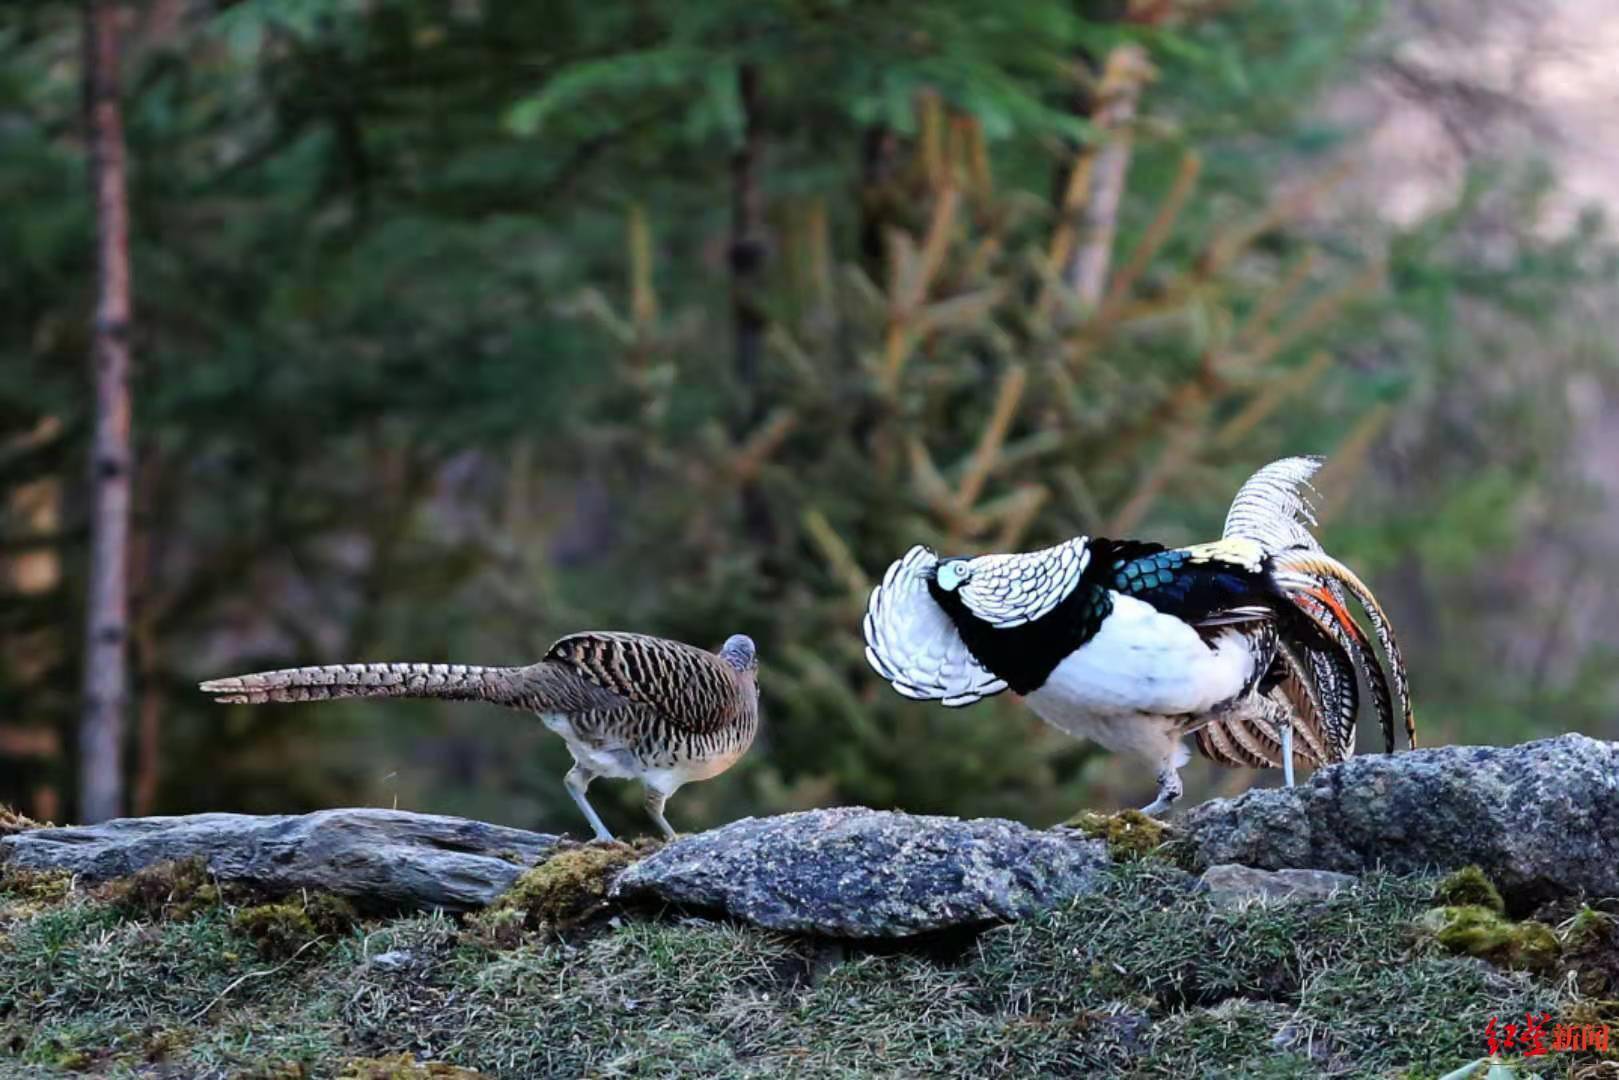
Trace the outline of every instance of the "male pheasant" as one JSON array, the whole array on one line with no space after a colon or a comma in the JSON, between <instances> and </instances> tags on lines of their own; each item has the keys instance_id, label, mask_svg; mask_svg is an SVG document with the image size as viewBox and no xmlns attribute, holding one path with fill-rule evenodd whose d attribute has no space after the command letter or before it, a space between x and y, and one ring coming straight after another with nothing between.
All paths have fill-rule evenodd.
<instances>
[{"instance_id":1,"label":"male pheasant","mask_svg":"<svg viewBox=\"0 0 1619 1080\"><path fill-rule=\"evenodd\" d=\"M595 777L640 779L645 787L645 809L666 838L676 835L663 814L666 801L681 785L722 774L748 750L758 729L757 654L751 638L733 634L716 653L658 637L622 632L582 632L559 639L540 662L525 667L485 667L456 664L374 663L292 668L202 682L201 689L223 703L297 702L356 697L407 697L483 701L539 713L544 724L563 738L576 764L565 776L565 786L599 839L613 839L585 795Z\"/></svg>"},{"instance_id":2,"label":"male pheasant","mask_svg":"<svg viewBox=\"0 0 1619 1080\"><path fill-rule=\"evenodd\" d=\"M1190 733L1203 754L1221 765L1281 766L1291 786L1295 761L1315 768L1353 755L1359 703L1358 674L1366 679L1388 751L1393 752L1396 702L1411 746L1417 741L1405 667L1389 620L1371 592L1352 571L1325 553L1307 527L1315 522L1304 491L1323 459L1296 456L1275 462L1256 473L1237 493L1219 541L1174 549L1143 541L1080 537L1041 551L942 559L920 544L891 565L869 601L864 627L869 664L904 696L961 707L1010 689L1059 730L1146 758L1156 768L1157 795L1144 812L1161 814L1183 793L1178 771L1190 757L1182 739ZM1348 611L1346 593L1361 604L1384 654L1385 670L1369 637Z\"/></svg>"}]
</instances>

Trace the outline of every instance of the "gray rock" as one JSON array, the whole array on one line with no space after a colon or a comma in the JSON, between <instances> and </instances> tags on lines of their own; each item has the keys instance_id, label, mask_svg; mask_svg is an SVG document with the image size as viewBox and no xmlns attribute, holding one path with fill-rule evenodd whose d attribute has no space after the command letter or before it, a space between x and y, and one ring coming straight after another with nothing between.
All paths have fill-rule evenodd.
<instances>
[{"instance_id":1,"label":"gray rock","mask_svg":"<svg viewBox=\"0 0 1619 1080\"><path fill-rule=\"evenodd\" d=\"M1476 863L1491 877L1515 910L1526 910L1541 902L1576 895L1619 896L1619 745L1574 734L1508 748L1459 746L1362 757L1318 772L1294 789L1252 790L1232 800L1215 800L1191 809L1182 823L1198 866L1234 863L1267 869L1294 867L1359 873L1379 867L1394 872L1448 871Z\"/></svg>"},{"instance_id":2,"label":"gray rock","mask_svg":"<svg viewBox=\"0 0 1619 1080\"><path fill-rule=\"evenodd\" d=\"M1200 884L1216 905L1235 908L1255 899L1273 901L1302 898L1323 898L1354 884L1356 878L1351 875L1320 870L1290 869L1270 871L1234 864L1222 864L1208 868L1200 878Z\"/></svg>"},{"instance_id":3,"label":"gray rock","mask_svg":"<svg viewBox=\"0 0 1619 1080\"><path fill-rule=\"evenodd\" d=\"M954 927L1020 919L1096 888L1108 861L1103 844L1062 831L1039 832L1006 820L915 816L858 808L841 808L741 820L713 831L682 838L624 871L615 884L615 896L654 897L676 905L717 911L771 929L853 938L894 938Z\"/></svg>"},{"instance_id":4,"label":"gray rock","mask_svg":"<svg viewBox=\"0 0 1619 1080\"><path fill-rule=\"evenodd\" d=\"M511 885L521 871L549 854L559 838L459 818L355 807L285 817L216 813L174 817L116 819L95 826L33 830L0 839L0 860L33 869L62 868L92 882L123 876L157 862L201 856L220 880L249 882L277 892L306 888L332 891L369 907L464 910L486 905Z\"/></svg>"}]
</instances>

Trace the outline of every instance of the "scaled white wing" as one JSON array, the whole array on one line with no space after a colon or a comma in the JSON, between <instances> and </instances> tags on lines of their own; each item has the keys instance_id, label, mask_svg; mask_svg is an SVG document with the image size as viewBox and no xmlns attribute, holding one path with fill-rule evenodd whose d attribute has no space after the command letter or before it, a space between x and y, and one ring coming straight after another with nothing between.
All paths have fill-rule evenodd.
<instances>
[{"instance_id":1,"label":"scaled white wing","mask_svg":"<svg viewBox=\"0 0 1619 1080\"><path fill-rule=\"evenodd\" d=\"M1043 618L1072 593L1089 563L1088 538L1079 537L1036 552L979 556L970 561L971 575L961 591L962 602L978 618L999 629L1014 628Z\"/></svg>"},{"instance_id":2,"label":"scaled white wing","mask_svg":"<svg viewBox=\"0 0 1619 1080\"><path fill-rule=\"evenodd\" d=\"M1008 685L976 662L947 614L934 600L927 587L939 563L935 552L919 544L889 567L881 584L872 591L863 625L867 658L873 669L905 696L920 700L938 700L948 706L964 706L1006 690Z\"/></svg>"}]
</instances>

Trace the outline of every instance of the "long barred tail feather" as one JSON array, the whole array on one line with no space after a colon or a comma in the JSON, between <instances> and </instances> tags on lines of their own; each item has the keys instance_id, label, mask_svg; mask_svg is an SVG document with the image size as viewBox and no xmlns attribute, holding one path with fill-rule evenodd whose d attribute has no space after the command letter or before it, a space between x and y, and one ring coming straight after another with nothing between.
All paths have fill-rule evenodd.
<instances>
[{"instance_id":1,"label":"long barred tail feather","mask_svg":"<svg viewBox=\"0 0 1619 1080\"><path fill-rule=\"evenodd\" d=\"M1366 660L1367 673L1376 694L1381 694L1380 708L1388 708L1385 743L1393 750L1393 703L1397 701L1405 726L1409 747L1418 746L1406 667L1390 620L1369 588L1351 569L1321 551L1292 551L1275 557L1276 576L1283 589L1291 594L1308 596L1315 602L1325 606L1319 580L1335 583L1354 596L1367 615L1387 662L1387 675L1376 663L1369 642L1356 622L1341 605L1333 605L1332 616L1334 622L1362 650Z\"/></svg>"},{"instance_id":2,"label":"long barred tail feather","mask_svg":"<svg viewBox=\"0 0 1619 1080\"><path fill-rule=\"evenodd\" d=\"M1394 718L1389 682L1380 665L1374 647L1357 622L1350 616L1343 603L1324 587L1306 588L1293 595L1293 600L1329 634L1352 659L1355 667L1365 672L1385 744L1385 752L1392 753L1395 747Z\"/></svg>"},{"instance_id":3,"label":"long barred tail feather","mask_svg":"<svg viewBox=\"0 0 1619 1080\"><path fill-rule=\"evenodd\" d=\"M1356 668L1352 656L1341 645L1331 629L1320 624L1306 611L1301 609L1289 618L1278 651L1285 662L1281 689L1303 723L1319 732L1319 739L1327 748L1326 762L1343 761L1353 756L1360 702Z\"/></svg>"},{"instance_id":4,"label":"long barred tail feather","mask_svg":"<svg viewBox=\"0 0 1619 1080\"><path fill-rule=\"evenodd\" d=\"M306 702L342 698L372 698L393 697L479 700L502 704L517 704L524 669L436 663L357 663L284 669L211 680L200 684L200 689L222 703Z\"/></svg>"},{"instance_id":5,"label":"long barred tail feather","mask_svg":"<svg viewBox=\"0 0 1619 1080\"><path fill-rule=\"evenodd\" d=\"M1311 528L1316 525L1310 482L1325 462L1321 456L1299 456L1276 461L1255 472L1239 489L1228 512L1222 537L1254 541L1271 558L1274 579L1299 617L1284 617L1267 692L1256 695L1247 707L1215 720L1198 734L1199 745L1206 755L1223 763L1249 763L1262 756L1279 765L1280 750L1267 754L1285 709L1294 715L1296 759L1306 764L1318 745L1321 763L1348 759L1353 754L1359 701L1357 671L1364 673L1388 751L1394 749L1396 701L1403 718L1409 745L1417 746L1406 668L1389 619L1367 586L1344 565L1326 554ZM1362 608L1387 662L1383 666L1365 630L1348 609L1351 594Z\"/></svg>"}]
</instances>

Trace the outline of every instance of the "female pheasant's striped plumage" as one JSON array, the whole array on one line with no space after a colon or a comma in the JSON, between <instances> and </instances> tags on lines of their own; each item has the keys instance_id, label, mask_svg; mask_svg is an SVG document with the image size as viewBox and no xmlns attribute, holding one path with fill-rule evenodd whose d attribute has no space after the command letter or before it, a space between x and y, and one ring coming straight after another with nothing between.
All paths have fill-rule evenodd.
<instances>
[{"instance_id":1,"label":"female pheasant's striped plumage","mask_svg":"<svg viewBox=\"0 0 1619 1080\"><path fill-rule=\"evenodd\" d=\"M646 788L646 808L665 835L674 835L663 815L664 801L683 784L719 775L747 751L758 729L757 657L751 639L734 634L717 653L649 635L601 631L573 634L557 641L540 662L522 667L486 667L452 664L396 663L344 664L270 671L204 682L201 689L223 703L297 702L355 697L409 697L483 701L538 713L546 725L563 737L576 763L566 778L567 788L600 839L611 837L584 795L589 783L598 776L641 779Z\"/></svg>"},{"instance_id":2,"label":"female pheasant's striped plumage","mask_svg":"<svg viewBox=\"0 0 1619 1080\"><path fill-rule=\"evenodd\" d=\"M1201 753L1220 764L1285 768L1290 783L1295 762L1316 766L1346 759L1354 752L1360 678L1365 678L1390 751L1397 706L1412 746L1415 735L1404 665L1388 619L1360 579L1323 551L1308 527L1315 523L1305 492L1321 458L1288 458L1263 468L1240 489L1229 511L1222 540L1178 549L1141 541L1080 537L1039 552L945 559L919 545L893 564L871 596L864 625L868 661L905 696L959 706L1011 689L1051 724L1071 733L1148 757L1158 769L1159 795L1147 810L1160 811L1181 794L1177 768L1187 760L1182 737L1192 734ZM1349 597L1362 606L1373 630L1369 637L1349 612ZM1370 636L1375 636L1386 658L1381 664Z\"/></svg>"}]
</instances>

